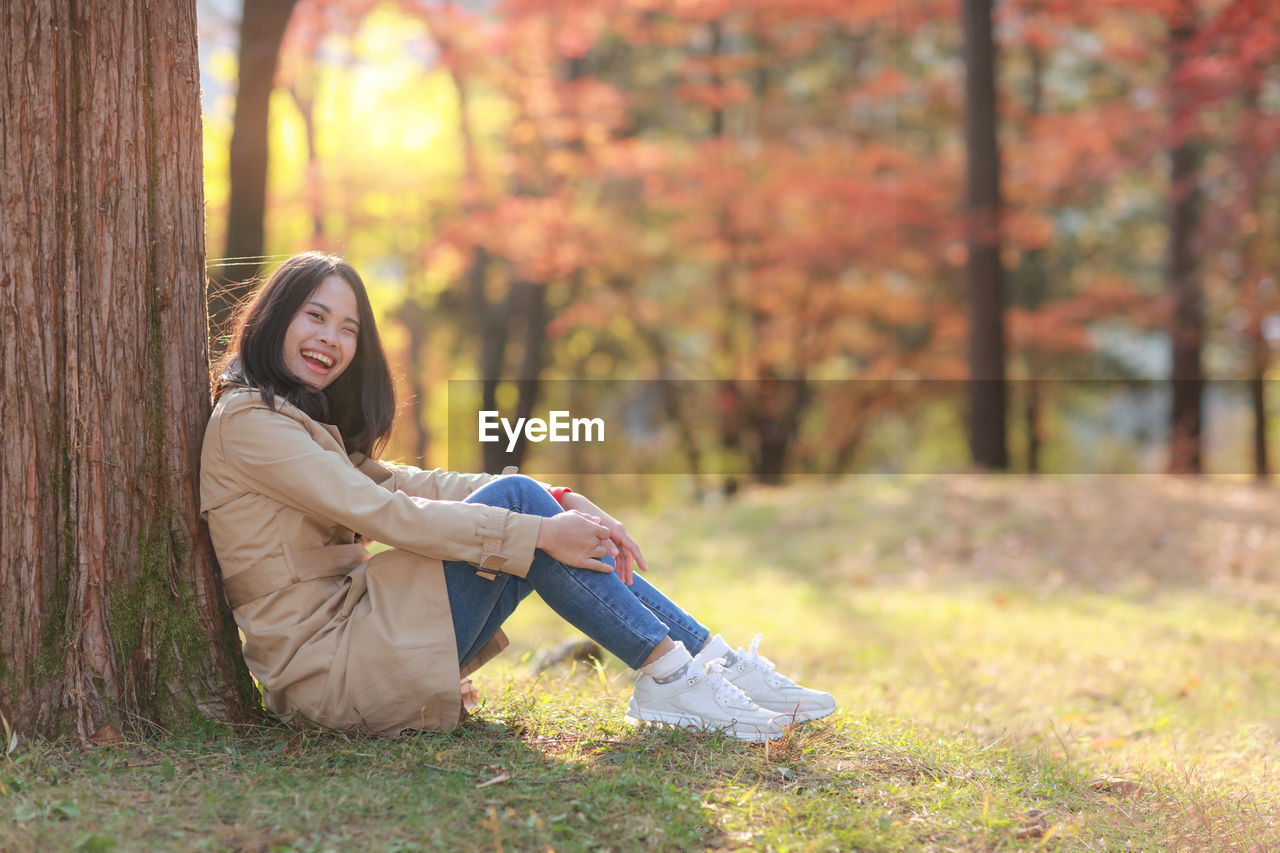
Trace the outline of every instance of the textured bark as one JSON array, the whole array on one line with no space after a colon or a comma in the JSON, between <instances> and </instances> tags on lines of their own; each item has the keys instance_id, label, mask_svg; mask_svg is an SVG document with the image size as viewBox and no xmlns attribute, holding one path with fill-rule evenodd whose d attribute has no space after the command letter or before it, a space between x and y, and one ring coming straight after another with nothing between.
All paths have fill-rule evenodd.
<instances>
[{"instance_id":1,"label":"textured bark","mask_svg":"<svg viewBox=\"0 0 1280 853\"><path fill-rule=\"evenodd\" d=\"M966 69L965 124L967 155L967 177L969 333L969 437L971 457L975 464L990 469L1008 468L1006 433L1007 388L1005 375L1004 272L1000 256L1000 234L1001 200L999 184L1000 162L997 140L997 119L995 77L996 51L992 33L991 0L963 0Z\"/></svg>"},{"instance_id":2,"label":"textured bark","mask_svg":"<svg viewBox=\"0 0 1280 853\"><path fill-rule=\"evenodd\" d=\"M1204 339L1204 294L1199 280L1193 242L1200 215L1200 197L1198 182L1200 152L1191 132L1194 105L1185 86L1180 84L1179 76L1195 36L1194 5L1184 1L1175 15L1170 27L1171 47L1170 89L1172 128L1168 274L1168 285L1173 308L1169 335L1172 351L1172 376L1171 437L1169 467L1171 474L1198 474L1202 472L1202 401L1204 378L1201 357Z\"/></svg>"},{"instance_id":3,"label":"textured bark","mask_svg":"<svg viewBox=\"0 0 1280 853\"><path fill-rule=\"evenodd\" d=\"M209 302L210 327L217 341L236 305L246 296L260 270L264 247L264 229L268 167L268 123L270 98L273 90L281 43L297 0L245 0L240 30L236 107L229 156L229 201L226 246L224 252L225 265L217 267Z\"/></svg>"},{"instance_id":4,"label":"textured bark","mask_svg":"<svg viewBox=\"0 0 1280 853\"><path fill-rule=\"evenodd\" d=\"M5 368L0 374L0 512L5 543L0 559L0 709L23 735L75 732L83 738L101 727L148 721L174 725L198 712L223 720L244 719L251 689L198 513L197 464L202 433L209 412L205 329L202 164L194 0L121 0L106 14L83 2L33 0L4 4L0 16L0 74L4 92L0 141L0 342Z\"/></svg>"}]
</instances>

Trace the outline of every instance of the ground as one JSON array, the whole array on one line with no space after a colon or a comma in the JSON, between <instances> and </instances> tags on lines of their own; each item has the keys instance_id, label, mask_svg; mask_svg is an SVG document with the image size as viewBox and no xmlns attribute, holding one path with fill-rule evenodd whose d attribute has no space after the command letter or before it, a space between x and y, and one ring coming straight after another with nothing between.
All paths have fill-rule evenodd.
<instances>
[{"instance_id":1,"label":"ground","mask_svg":"<svg viewBox=\"0 0 1280 853\"><path fill-rule=\"evenodd\" d=\"M234 731L128 733L123 742L90 748L23 742L0 766L0 849L429 850L736 849L912 851L1063 850L1268 850L1280 848L1280 793L1273 757L1280 726L1280 495L1246 484L1147 477L1043 478L976 476L805 479L783 489L749 490L725 506L636 508L624 519L647 553L653 581L739 645L764 632L763 652L801 681L833 691L842 708L834 717L794 729L781 743L763 747L681 732L631 730L621 720L632 677L620 665L566 662L531 675L538 651L575 635L539 605L520 612L509 625L513 648L476 676L486 703L459 731L394 740L354 739L269 725Z\"/></svg>"}]
</instances>

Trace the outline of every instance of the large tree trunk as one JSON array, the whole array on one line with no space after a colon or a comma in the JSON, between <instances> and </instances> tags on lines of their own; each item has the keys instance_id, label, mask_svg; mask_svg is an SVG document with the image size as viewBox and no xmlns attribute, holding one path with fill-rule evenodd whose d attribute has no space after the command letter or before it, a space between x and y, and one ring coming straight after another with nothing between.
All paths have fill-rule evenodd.
<instances>
[{"instance_id":1,"label":"large tree trunk","mask_svg":"<svg viewBox=\"0 0 1280 853\"><path fill-rule=\"evenodd\" d=\"M1202 396L1204 381L1201 357L1204 335L1204 297L1197 273L1193 242L1199 217L1198 165L1199 153L1192 131L1194 105L1179 76L1195 34L1194 3L1184 0L1170 25L1171 51L1170 90L1172 125L1172 136L1170 157L1171 183L1168 284L1173 303L1170 330L1172 354L1172 394L1169 468L1172 474L1199 474L1202 470Z\"/></svg>"},{"instance_id":2,"label":"large tree trunk","mask_svg":"<svg viewBox=\"0 0 1280 853\"><path fill-rule=\"evenodd\" d=\"M0 350L0 431L7 449L0 459L0 712L23 733L88 735L103 726L149 721L175 726L199 713L225 720L244 719L252 691L198 512L197 467L202 434L209 413L204 280L202 161L194 0L121 0L108 15L80 2L30 0L5 4L0 12L0 71L7 97L0 136L4 172L0 187Z\"/></svg>"},{"instance_id":3,"label":"large tree trunk","mask_svg":"<svg viewBox=\"0 0 1280 853\"><path fill-rule=\"evenodd\" d=\"M1007 469L1006 421L1007 395L1005 374L1004 285L1000 249L1001 199L999 185L1000 159L998 150L995 75L996 51L992 34L991 0L963 0L966 69L965 126L967 153L967 180L969 331L969 435L971 458L976 465L991 469Z\"/></svg>"},{"instance_id":4,"label":"large tree trunk","mask_svg":"<svg viewBox=\"0 0 1280 853\"><path fill-rule=\"evenodd\" d=\"M209 300L210 326L216 341L226 329L228 319L236 306L247 294L260 270L264 249L264 228L268 167L268 114L282 40L296 0L244 0L240 32L237 98L229 156L229 206L223 265L217 267Z\"/></svg>"}]
</instances>

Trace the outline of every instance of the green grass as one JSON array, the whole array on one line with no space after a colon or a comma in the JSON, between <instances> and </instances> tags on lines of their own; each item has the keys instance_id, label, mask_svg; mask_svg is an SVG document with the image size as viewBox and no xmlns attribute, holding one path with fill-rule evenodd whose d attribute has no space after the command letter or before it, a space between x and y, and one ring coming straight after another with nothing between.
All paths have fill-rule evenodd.
<instances>
[{"instance_id":1,"label":"green grass","mask_svg":"<svg viewBox=\"0 0 1280 853\"><path fill-rule=\"evenodd\" d=\"M721 849L920 851L1059 850L1266 850L1280 848L1280 796L1274 762L1280 707L1280 497L1244 486L1147 477L1045 480L960 476L861 478L747 493L726 507L635 510L625 519L650 559L651 579L736 644L764 632L763 652L800 680L833 691L842 711L767 747L674 731L633 730L621 722L631 678L621 665L564 664L531 676L530 663L539 648L575 635L538 603L531 602L508 624L514 647L476 675L486 705L458 731L393 740L356 739L273 726L146 737L88 751L64 744L25 744L0 767L0 850L54 849L370 850Z\"/></svg>"}]
</instances>

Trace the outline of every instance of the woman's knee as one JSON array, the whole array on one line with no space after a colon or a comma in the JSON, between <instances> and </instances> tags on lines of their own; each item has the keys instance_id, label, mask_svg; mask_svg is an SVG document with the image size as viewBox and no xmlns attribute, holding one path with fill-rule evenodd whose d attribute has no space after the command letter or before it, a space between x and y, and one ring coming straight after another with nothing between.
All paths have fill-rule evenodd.
<instances>
[{"instance_id":1,"label":"woman's knee","mask_svg":"<svg viewBox=\"0 0 1280 853\"><path fill-rule=\"evenodd\" d=\"M506 506L516 508L525 513L544 515L558 513L560 509L554 498L536 481L525 475L514 474L503 476L491 482L475 493L473 497L476 502L489 503L495 492L503 496L501 503Z\"/></svg>"},{"instance_id":2,"label":"woman's knee","mask_svg":"<svg viewBox=\"0 0 1280 853\"><path fill-rule=\"evenodd\" d=\"M526 493L541 492L545 493L545 489L538 485L538 483L529 476L522 474L509 474L499 478L497 482L504 483L510 488L514 488Z\"/></svg>"}]
</instances>

